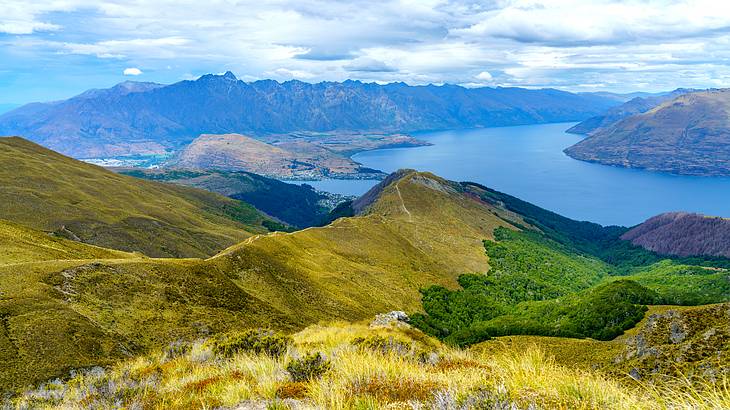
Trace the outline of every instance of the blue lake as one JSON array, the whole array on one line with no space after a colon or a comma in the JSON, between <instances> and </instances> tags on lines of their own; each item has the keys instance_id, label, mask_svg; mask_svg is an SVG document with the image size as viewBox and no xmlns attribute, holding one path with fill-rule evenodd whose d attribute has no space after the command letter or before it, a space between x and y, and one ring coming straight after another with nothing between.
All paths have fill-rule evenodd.
<instances>
[{"instance_id":1,"label":"blue lake","mask_svg":"<svg viewBox=\"0 0 730 410\"><path fill-rule=\"evenodd\" d=\"M627 169L583 162L567 157L562 150L580 140L581 136L564 133L573 123L552 124L450 131L416 134L419 138L435 144L427 147L379 150L357 154L352 158L368 167L390 172L403 167L432 172L440 176L457 181L473 181L520 198L573 219L593 221L606 225L613 224L631 226L662 212L682 210L730 217L730 178L681 176L633 169ZM317 188L332 192L353 195L362 194L378 181L327 180L307 182Z\"/></svg>"}]
</instances>

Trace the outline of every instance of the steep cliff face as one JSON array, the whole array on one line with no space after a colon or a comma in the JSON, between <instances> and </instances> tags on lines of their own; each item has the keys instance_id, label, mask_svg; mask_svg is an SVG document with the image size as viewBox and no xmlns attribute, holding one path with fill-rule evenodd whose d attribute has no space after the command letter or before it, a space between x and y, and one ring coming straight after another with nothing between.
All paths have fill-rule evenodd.
<instances>
[{"instance_id":1,"label":"steep cliff face","mask_svg":"<svg viewBox=\"0 0 730 410\"><path fill-rule=\"evenodd\" d=\"M706 216L692 213L675 212L662 214L651 218L622 235L622 239L629 241L648 250L666 255L687 256L717 256L730 257L730 219Z\"/></svg>"}]
</instances>

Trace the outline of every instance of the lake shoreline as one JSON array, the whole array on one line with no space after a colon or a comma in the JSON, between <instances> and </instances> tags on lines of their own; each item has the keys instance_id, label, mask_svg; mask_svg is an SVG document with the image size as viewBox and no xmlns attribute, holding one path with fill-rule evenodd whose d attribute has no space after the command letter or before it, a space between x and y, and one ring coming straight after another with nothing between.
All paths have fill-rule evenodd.
<instances>
[{"instance_id":1,"label":"lake shoreline","mask_svg":"<svg viewBox=\"0 0 730 410\"><path fill-rule=\"evenodd\" d=\"M614 167L577 160L566 155L563 150L584 137L564 132L576 123L552 123L545 124L444 131L413 134L435 145L424 147L378 149L354 154L352 159L366 167L378 169L388 173L404 167L431 172L455 181L473 181L520 198L573 219L589 221L607 225L633 226L652 216L668 211L686 211L729 217L730 213L730 178L675 175L633 168ZM331 179L316 181L297 181L293 183L307 183L317 189L349 195L361 195L378 180L361 180L353 182Z\"/></svg>"}]
</instances>

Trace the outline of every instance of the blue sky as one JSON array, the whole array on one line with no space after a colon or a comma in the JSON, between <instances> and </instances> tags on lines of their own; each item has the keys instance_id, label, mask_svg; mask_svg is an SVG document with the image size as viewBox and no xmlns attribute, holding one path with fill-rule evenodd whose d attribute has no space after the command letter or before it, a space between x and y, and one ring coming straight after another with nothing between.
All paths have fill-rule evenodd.
<instances>
[{"instance_id":1,"label":"blue sky","mask_svg":"<svg viewBox=\"0 0 730 410\"><path fill-rule=\"evenodd\" d=\"M563 0L436 1L426 0L376 1L260 0L256 1L124 0L105 1L75 0L3 0L0 18L0 104L51 100L69 97L87 89L107 87L125 80L169 83L230 70L243 80L263 79L316 81L354 79L383 82L404 81L410 84L447 83L476 86L554 87L574 91L655 91L686 87L702 88L730 86L730 3L718 1L591 1Z\"/></svg>"}]
</instances>

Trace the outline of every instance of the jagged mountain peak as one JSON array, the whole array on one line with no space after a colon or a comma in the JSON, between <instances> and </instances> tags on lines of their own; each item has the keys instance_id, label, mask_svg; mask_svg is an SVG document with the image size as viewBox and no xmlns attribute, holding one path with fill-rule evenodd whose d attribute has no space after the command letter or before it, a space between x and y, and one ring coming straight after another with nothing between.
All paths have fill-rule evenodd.
<instances>
[{"instance_id":1,"label":"jagged mountain peak","mask_svg":"<svg viewBox=\"0 0 730 410\"><path fill-rule=\"evenodd\" d=\"M282 83L270 81L243 82L230 71L222 74L207 74L194 81L183 81L167 86L145 83L124 83L110 89L89 91L81 96L58 103L22 107L0 117L0 134L30 135L35 141L65 154L81 158L158 153L179 150L201 134L220 134L235 133L253 135L279 134L303 131L402 132L525 124L579 120L595 115L616 104L613 99L548 90L506 89L468 89L457 86L434 87L410 86L404 84L384 85L354 81L311 84L295 80Z\"/></svg>"}]
</instances>

